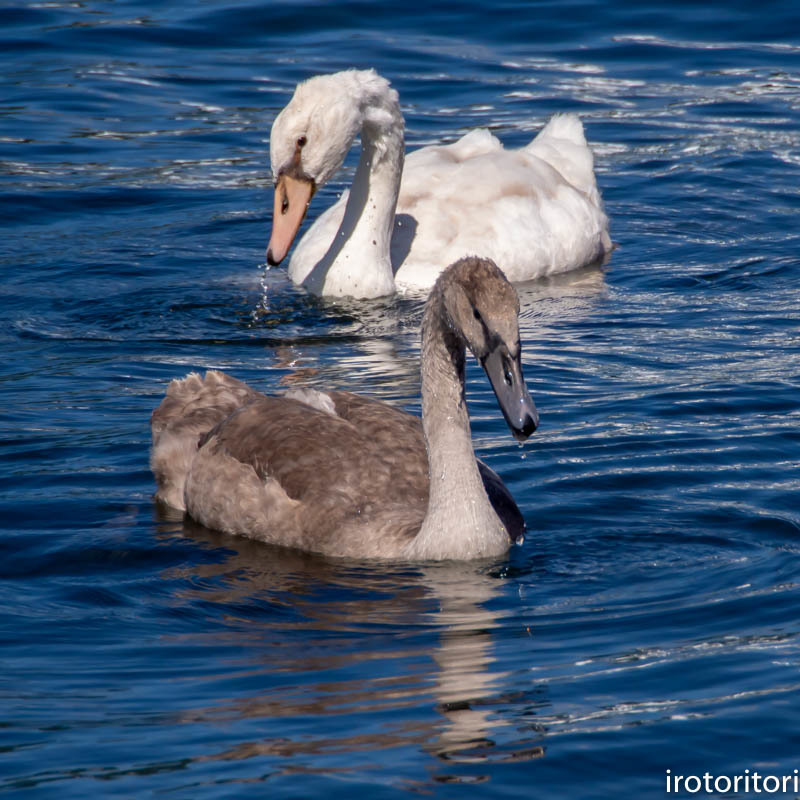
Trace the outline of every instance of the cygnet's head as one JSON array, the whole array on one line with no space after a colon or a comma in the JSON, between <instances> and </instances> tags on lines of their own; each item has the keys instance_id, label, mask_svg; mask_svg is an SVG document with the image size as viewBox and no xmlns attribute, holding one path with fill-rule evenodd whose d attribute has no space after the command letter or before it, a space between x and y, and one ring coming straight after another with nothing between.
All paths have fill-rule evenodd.
<instances>
[{"instance_id":1,"label":"cygnet's head","mask_svg":"<svg viewBox=\"0 0 800 800\"><path fill-rule=\"evenodd\" d=\"M520 441L529 437L538 427L538 413L525 383L521 365L521 351L518 326L519 300L516 291L493 261L487 258L467 257L450 266L437 281L437 287L442 286L445 310L451 321L454 330L458 331L487 374L507 423L515 437Z\"/></svg>"}]
</instances>

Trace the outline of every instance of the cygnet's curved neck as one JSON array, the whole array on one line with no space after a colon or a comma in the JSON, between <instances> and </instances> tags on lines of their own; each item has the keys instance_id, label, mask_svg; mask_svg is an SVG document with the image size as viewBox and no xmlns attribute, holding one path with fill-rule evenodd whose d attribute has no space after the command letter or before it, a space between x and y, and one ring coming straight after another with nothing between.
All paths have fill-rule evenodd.
<instances>
[{"instance_id":1,"label":"cygnet's curved neck","mask_svg":"<svg viewBox=\"0 0 800 800\"><path fill-rule=\"evenodd\" d=\"M409 547L414 558L431 559L465 559L498 555L506 552L509 545L509 536L488 499L474 454L465 394L465 348L462 338L453 329L447 318L442 290L437 285L426 307L422 332L421 382L423 426L428 450L430 489L428 510L419 532Z\"/></svg>"},{"instance_id":2,"label":"cygnet's curved neck","mask_svg":"<svg viewBox=\"0 0 800 800\"><path fill-rule=\"evenodd\" d=\"M391 239L404 159L404 123L395 92L387 92L362 98L363 118L361 129L361 156L350 191L341 225L329 249L304 282L315 294L371 298L394 293L395 286L390 254Z\"/></svg>"}]
</instances>

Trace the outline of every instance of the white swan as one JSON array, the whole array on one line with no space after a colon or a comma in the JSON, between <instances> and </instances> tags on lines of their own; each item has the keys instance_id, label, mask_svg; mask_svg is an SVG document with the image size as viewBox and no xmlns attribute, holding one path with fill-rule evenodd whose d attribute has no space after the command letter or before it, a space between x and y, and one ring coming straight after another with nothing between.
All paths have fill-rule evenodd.
<instances>
[{"instance_id":1,"label":"white swan","mask_svg":"<svg viewBox=\"0 0 800 800\"><path fill-rule=\"evenodd\" d=\"M576 114L555 115L532 142L518 150L508 150L486 129L475 129L451 145L423 147L404 158L404 125L396 91L373 70L350 70L330 75L316 76L298 85L292 98L273 123L270 140L271 163L275 184L273 227L266 257L270 264L279 264L291 247L312 196L339 169L357 133L361 134L361 156L350 191L318 218L296 246L289 265L290 278L314 294L368 298L390 294L397 288L431 288L443 265L472 252L501 263L509 280L519 281L577 268L599 260L611 249L608 226L593 171L593 157L584 137L582 124Z\"/></svg>"},{"instance_id":2,"label":"white swan","mask_svg":"<svg viewBox=\"0 0 800 800\"><path fill-rule=\"evenodd\" d=\"M158 485L157 497L206 526L276 544L337 556L401 559L466 559L501 555L524 530L524 520L500 478L474 457L464 390L465 345L471 349L487 373L507 422L518 439L528 438L539 422L521 371L517 294L492 261L467 257L441 274L427 301L423 322L421 355L422 421L388 405L350 393L295 390L283 397L268 397L217 371L173 381L152 419L153 445L151 463Z\"/></svg>"}]
</instances>

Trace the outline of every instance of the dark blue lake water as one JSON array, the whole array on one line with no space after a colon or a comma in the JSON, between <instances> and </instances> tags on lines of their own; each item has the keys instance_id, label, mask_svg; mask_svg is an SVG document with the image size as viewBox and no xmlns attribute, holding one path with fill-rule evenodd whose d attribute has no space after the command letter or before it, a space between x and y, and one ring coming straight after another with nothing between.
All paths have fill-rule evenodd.
<instances>
[{"instance_id":1,"label":"dark blue lake water","mask_svg":"<svg viewBox=\"0 0 800 800\"><path fill-rule=\"evenodd\" d=\"M0 517L0 795L41 798L326 798L345 791L350 797L661 798L669 776L792 776L800 766L800 19L797 3L441 2L401 4L104 2L4 4L0 10ZM508 146L520 146L557 110L577 110L585 122L617 248L607 266L520 287L525 374L542 416L541 430L522 448L512 441L479 368L470 364L468 390L477 452L506 479L527 519L528 539L496 563L408 567L328 561L215 534L156 509L148 464L149 416L171 378L213 366L271 392L293 385L350 388L418 412L419 299L337 304L310 298L263 261L273 208L267 146L270 124L301 78L350 66L375 67L401 92L409 149L488 125ZM357 155L310 207L312 220L350 183ZM743 783L726 793L717 796L762 796Z\"/></svg>"}]
</instances>

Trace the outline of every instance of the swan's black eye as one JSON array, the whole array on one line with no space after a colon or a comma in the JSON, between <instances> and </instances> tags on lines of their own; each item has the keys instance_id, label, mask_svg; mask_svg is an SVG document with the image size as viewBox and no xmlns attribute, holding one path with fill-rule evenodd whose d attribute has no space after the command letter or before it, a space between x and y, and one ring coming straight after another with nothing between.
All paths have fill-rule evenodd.
<instances>
[{"instance_id":1,"label":"swan's black eye","mask_svg":"<svg viewBox=\"0 0 800 800\"><path fill-rule=\"evenodd\" d=\"M479 321L481 321L481 315L477 308L474 308L473 311L474 318Z\"/></svg>"},{"instance_id":2,"label":"swan's black eye","mask_svg":"<svg viewBox=\"0 0 800 800\"><path fill-rule=\"evenodd\" d=\"M305 135L302 136L300 136L297 140L297 145L300 149L301 148L305 146L307 142L307 139Z\"/></svg>"}]
</instances>

